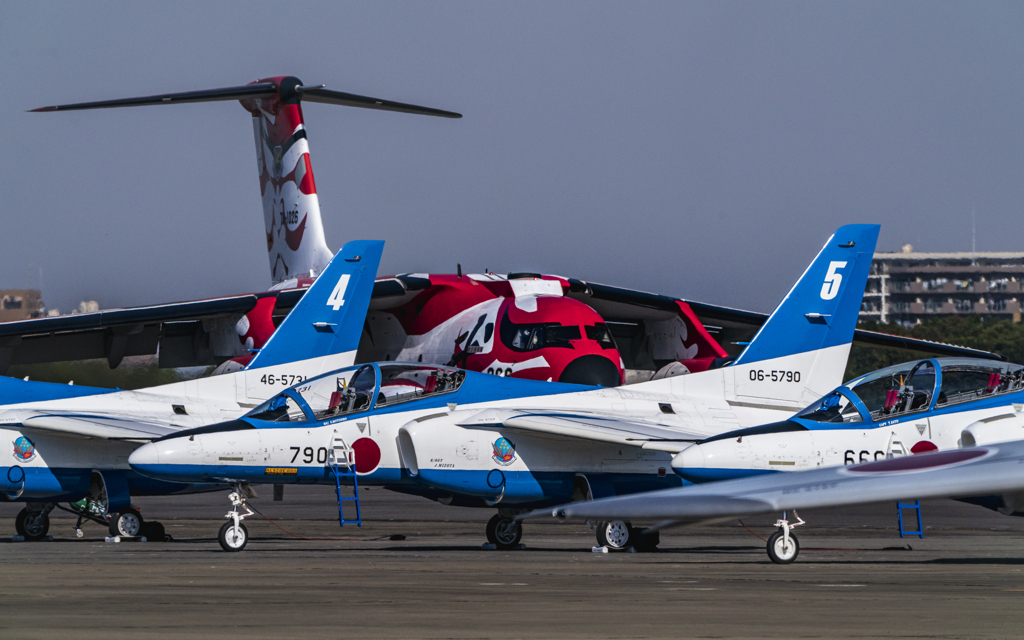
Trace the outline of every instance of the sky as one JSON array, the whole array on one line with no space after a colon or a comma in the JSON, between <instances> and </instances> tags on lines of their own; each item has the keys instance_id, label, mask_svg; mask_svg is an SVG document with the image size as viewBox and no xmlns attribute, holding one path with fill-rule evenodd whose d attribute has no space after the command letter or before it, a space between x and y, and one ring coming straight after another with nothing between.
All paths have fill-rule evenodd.
<instances>
[{"instance_id":1,"label":"sky","mask_svg":"<svg viewBox=\"0 0 1024 640\"><path fill-rule=\"evenodd\" d=\"M765 312L778 303L832 231L846 223L881 223L880 250L969 251L974 210L978 251L1024 251L1024 126L1024 4L1007 2L386 2L123 3L69 2L0 3L0 222L0 288L41 288L46 305L66 311L88 298L109 309L259 291L271 284L250 117L236 102L61 113L25 113L38 106L238 85L263 77L292 75L327 88L461 112L460 121L307 103L304 112L328 245L334 250L352 238L386 239L381 273L479 271L550 273Z\"/></svg>"}]
</instances>

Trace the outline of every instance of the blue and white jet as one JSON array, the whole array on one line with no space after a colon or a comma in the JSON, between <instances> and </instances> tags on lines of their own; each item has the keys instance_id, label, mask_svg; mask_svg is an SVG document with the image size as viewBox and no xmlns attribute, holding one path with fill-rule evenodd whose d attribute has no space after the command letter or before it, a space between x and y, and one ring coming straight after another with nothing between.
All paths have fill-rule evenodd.
<instances>
[{"instance_id":1,"label":"blue and white jet","mask_svg":"<svg viewBox=\"0 0 1024 640\"><path fill-rule=\"evenodd\" d=\"M728 367L615 388L597 388L490 376L432 364L385 362L338 370L294 385L238 420L166 436L137 449L128 460L135 471L164 481L186 483L217 482L234 484L233 510L220 532L221 547L233 552L245 547L248 535L238 513L246 483L337 483L336 468L353 466L360 485L372 484L454 505L498 508L486 529L488 541L503 549L517 546L523 533L518 514L545 505L680 486L683 480L671 472L671 458L694 442L726 431L784 419L841 382L879 230L877 225L848 225L836 231L743 353ZM612 521L598 528L598 542L624 548L636 534L627 521Z\"/></svg>"},{"instance_id":2,"label":"blue and white jet","mask_svg":"<svg viewBox=\"0 0 1024 640\"><path fill-rule=\"evenodd\" d=\"M939 358L903 363L861 376L833 390L787 420L723 433L705 440L679 453L672 462L675 473L694 483L732 479L740 477L856 464L937 450L945 450L1024 439L1024 366L971 358Z\"/></svg>"},{"instance_id":3,"label":"blue and white jet","mask_svg":"<svg viewBox=\"0 0 1024 640\"><path fill-rule=\"evenodd\" d=\"M90 520L109 525L112 535L134 536L144 532L142 516L130 506L132 495L162 495L197 490L188 483L156 481L133 472L128 465L128 457L140 444L170 434L239 417L278 393L281 389L353 363L357 349L384 243L380 241L353 241L344 246L248 366L242 371L132 391L123 391L0 378L0 441L8 442L8 457L0 463L0 497L27 503L16 519L16 531L27 539L42 539L49 529L49 514L60 502L76 503L67 509L80 516L76 529L80 537L82 522Z\"/></svg>"}]
</instances>

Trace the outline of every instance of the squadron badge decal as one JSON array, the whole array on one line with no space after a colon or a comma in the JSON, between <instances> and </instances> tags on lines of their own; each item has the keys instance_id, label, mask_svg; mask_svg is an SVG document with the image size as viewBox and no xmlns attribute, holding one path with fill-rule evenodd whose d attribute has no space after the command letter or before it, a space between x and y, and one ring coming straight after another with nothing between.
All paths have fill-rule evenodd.
<instances>
[{"instance_id":1,"label":"squadron badge decal","mask_svg":"<svg viewBox=\"0 0 1024 640\"><path fill-rule=\"evenodd\" d=\"M16 439L13 443L13 454L16 460L23 463L33 460L36 456L34 445L30 440L23 436Z\"/></svg>"},{"instance_id":2,"label":"squadron badge decal","mask_svg":"<svg viewBox=\"0 0 1024 640\"><path fill-rule=\"evenodd\" d=\"M504 437L501 437L492 444L493 452L492 459L498 464L502 466L510 466L516 459L516 454L514 445Z\"/></svg>"}]
</instances>

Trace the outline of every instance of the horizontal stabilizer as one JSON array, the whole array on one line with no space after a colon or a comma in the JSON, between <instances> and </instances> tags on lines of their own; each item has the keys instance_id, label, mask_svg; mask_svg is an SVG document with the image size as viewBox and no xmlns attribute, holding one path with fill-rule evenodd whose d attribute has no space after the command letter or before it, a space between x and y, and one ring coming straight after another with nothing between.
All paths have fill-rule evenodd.
<instances>
[{"instance_id":1,"label":"horizontal stabilizer","mask_svg":"<svg viewBox=\"0 0 1024 640\"><path fill-rule=\"evenodd\" d=\"M382 110L450 118L461 118L462 114L443 110L374 98L320 88L306 89L301 92L302 100L309 102Z\"/></svg>"},{"instance_id":2,"label":"horizontal stabilizer","mask_svg":"<svg viewBox=\"0 0 1024 640\"><path fill-rule=\"evenodd\" d=\"M50 106L33 109L29 112L45 112L79 110L186 103L237 100L251 98L273 97L277 92L277 87L271 83L260 83L206 90L180 92L148 96L71 104Z\"/></svg>"},{"instance_id":3,"label":"horizontal stabilizer","mask_svg":"<svg viewBox=\"0 0 1024 640\"><path fill-rule=\"evenodd\" d=\"M237 100L246 100L277 97L283 101L298 102L302 100L319 103L451 118L462 118L461 114L443 110L326 89L321 86L305 86L296 78L289 76L276 81L259 81L246 85L206 90L180 92L129 98L48 106L30 110L32 112L48 112L189 103Z\"/></svg>"}]
</instances>

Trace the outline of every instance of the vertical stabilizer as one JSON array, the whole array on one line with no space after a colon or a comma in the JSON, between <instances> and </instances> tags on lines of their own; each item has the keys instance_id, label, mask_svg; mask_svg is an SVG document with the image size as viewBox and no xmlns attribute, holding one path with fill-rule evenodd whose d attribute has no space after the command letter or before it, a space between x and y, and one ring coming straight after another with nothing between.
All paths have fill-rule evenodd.
<instances>
[{"instance_id":1,"label":"vertical stabilizer","mask_svg":"<svg viewBox=\"0 0 1024 640\"><path fill-rule=\"evenodd\" d=\"M879 225L847 225L838 229L829 239L813 261L730 369L734 375L735 399L769 400L803 406L843 383L844 374L880 229Z\"/></svg>"},{"instance_id":2,"label":"vertical stabilizer","mask_svg":"<svg viewBox=\"0 0 1024 640\"><path fill-rule=\"evenodd\" d=\"M293 88L300 83L295 77L260 79L253 84L272 82L280 88L272 97L243 99L241 103L252 115L267 244L273 284L299 276L316 276L325 269L332 256L325 239L299 95Z\"/></svg>"},{"instance_id":3,"label":"vertical stabilizer","mask_svg":"<svg viewBox=\"0 0 1024 640\"><path fill-rule=\"evenodd\" d=\"M250 370L287 364L295 369L300 362L321 358L329 369L352 365L359 342L384 245L384 241L352 241L343 246L324 271L311 286L246 368Z\"/></svg>"}]
</instances>

